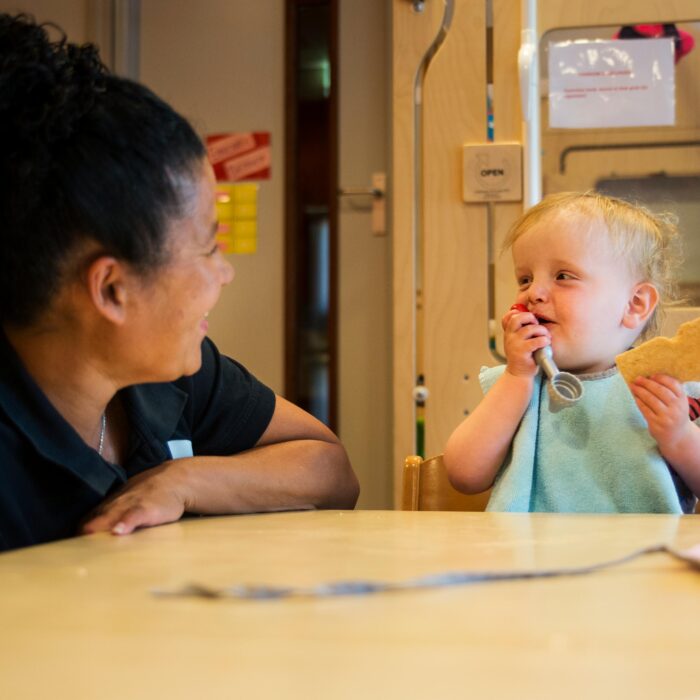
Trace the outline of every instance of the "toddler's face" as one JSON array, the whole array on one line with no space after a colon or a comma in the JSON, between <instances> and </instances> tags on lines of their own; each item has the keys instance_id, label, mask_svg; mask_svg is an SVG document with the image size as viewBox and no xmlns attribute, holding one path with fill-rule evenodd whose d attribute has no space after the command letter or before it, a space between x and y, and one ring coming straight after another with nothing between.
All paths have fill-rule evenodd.
<instances>
[{"instance_id":1,"label":"toddler's face","mask_svg":"<svg viewBox=\"0 0 700 700\"><path fill-rule=\"evenodd\" d=\"M582 373L603 371L613 366L615 356L629 347L639 333L623 326L623 317L633 296L636 283L625 261L614 254L607 232L601 223L593 223L564 212L540 222L517 239L512 248L516 277L519 289L516 301L525 304L547 327L551 334L554 359L560 369Z\"/></svg>"}]
</instances>

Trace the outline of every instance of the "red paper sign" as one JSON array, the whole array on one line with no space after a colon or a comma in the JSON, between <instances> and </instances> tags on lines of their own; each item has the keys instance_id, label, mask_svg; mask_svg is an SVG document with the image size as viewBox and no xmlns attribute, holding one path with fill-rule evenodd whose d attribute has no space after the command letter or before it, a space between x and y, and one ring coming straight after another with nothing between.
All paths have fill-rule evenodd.
<instances>
[{"instance_id":1,"label":"red paper sign","mask_svg":"<svg viewBox=\"0 0 700 700\"><path fill-rule=\"evenodd\" d=\"M217 181L233 182L245 180L256 180L271 179L271 160L270 137L269 132L239 132L237 133L216 134L205 137L209 161L213 167Z\"/></svg>"}]
</instances>

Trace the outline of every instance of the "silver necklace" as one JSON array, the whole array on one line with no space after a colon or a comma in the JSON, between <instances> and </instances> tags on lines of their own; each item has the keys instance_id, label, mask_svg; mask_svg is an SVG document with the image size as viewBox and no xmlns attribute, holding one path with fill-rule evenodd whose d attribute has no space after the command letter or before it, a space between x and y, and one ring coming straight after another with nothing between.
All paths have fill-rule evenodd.
<instances>
[{"instance_id":1,"label":"silver necklace","mask_svg":"<svg viewBox=\"0 0 700 700\"><path fill-rule=\"evenodd\" d=\"M104 440L106 429L106 412L103 412L101 419L101 425L99 438L98 453L101 457L102 456L104 444Z\"/></svg>"}]
</instances>

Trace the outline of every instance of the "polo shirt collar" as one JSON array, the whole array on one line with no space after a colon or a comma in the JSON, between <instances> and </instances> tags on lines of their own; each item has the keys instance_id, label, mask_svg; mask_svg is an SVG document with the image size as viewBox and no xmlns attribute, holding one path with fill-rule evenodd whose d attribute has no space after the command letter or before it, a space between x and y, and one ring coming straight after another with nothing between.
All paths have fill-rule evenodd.
<instances>
[{"instance_id":1,"label":"polo shirt collar","mask_svg":"<svg viewBox=\"0 0 700 700\"><path fill-rule=\"evenodd\" d=\"M132 423L131 428L148 444L158 443L164 451L163 458L169 460L169 455L165 450L165 445L175 434L186 403L188 399L188 394L171 383L151 383L127 387L121 393L127 412Z\"/></svg>"}]
</instances>

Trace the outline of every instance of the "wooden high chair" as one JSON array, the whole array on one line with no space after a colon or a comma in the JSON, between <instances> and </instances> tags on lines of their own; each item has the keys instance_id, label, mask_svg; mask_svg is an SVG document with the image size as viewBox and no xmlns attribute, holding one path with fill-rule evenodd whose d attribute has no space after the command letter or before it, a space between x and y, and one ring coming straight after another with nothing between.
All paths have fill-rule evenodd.
<instances>
[{"instance_id":1,"label":"wooden high chair","mask_svg":"<svg viewBox=\"0 0 700 700\"><path fill-rule=\"evenodd\" d=\"M450 484L443 461L442 454L424 460L419 456L413 455L405 458L403 470L402 493L402 510L449 511L483 511L488 501L490 491L474 495L467 495L458 491Z\"/></svg>"}]
</instances>

